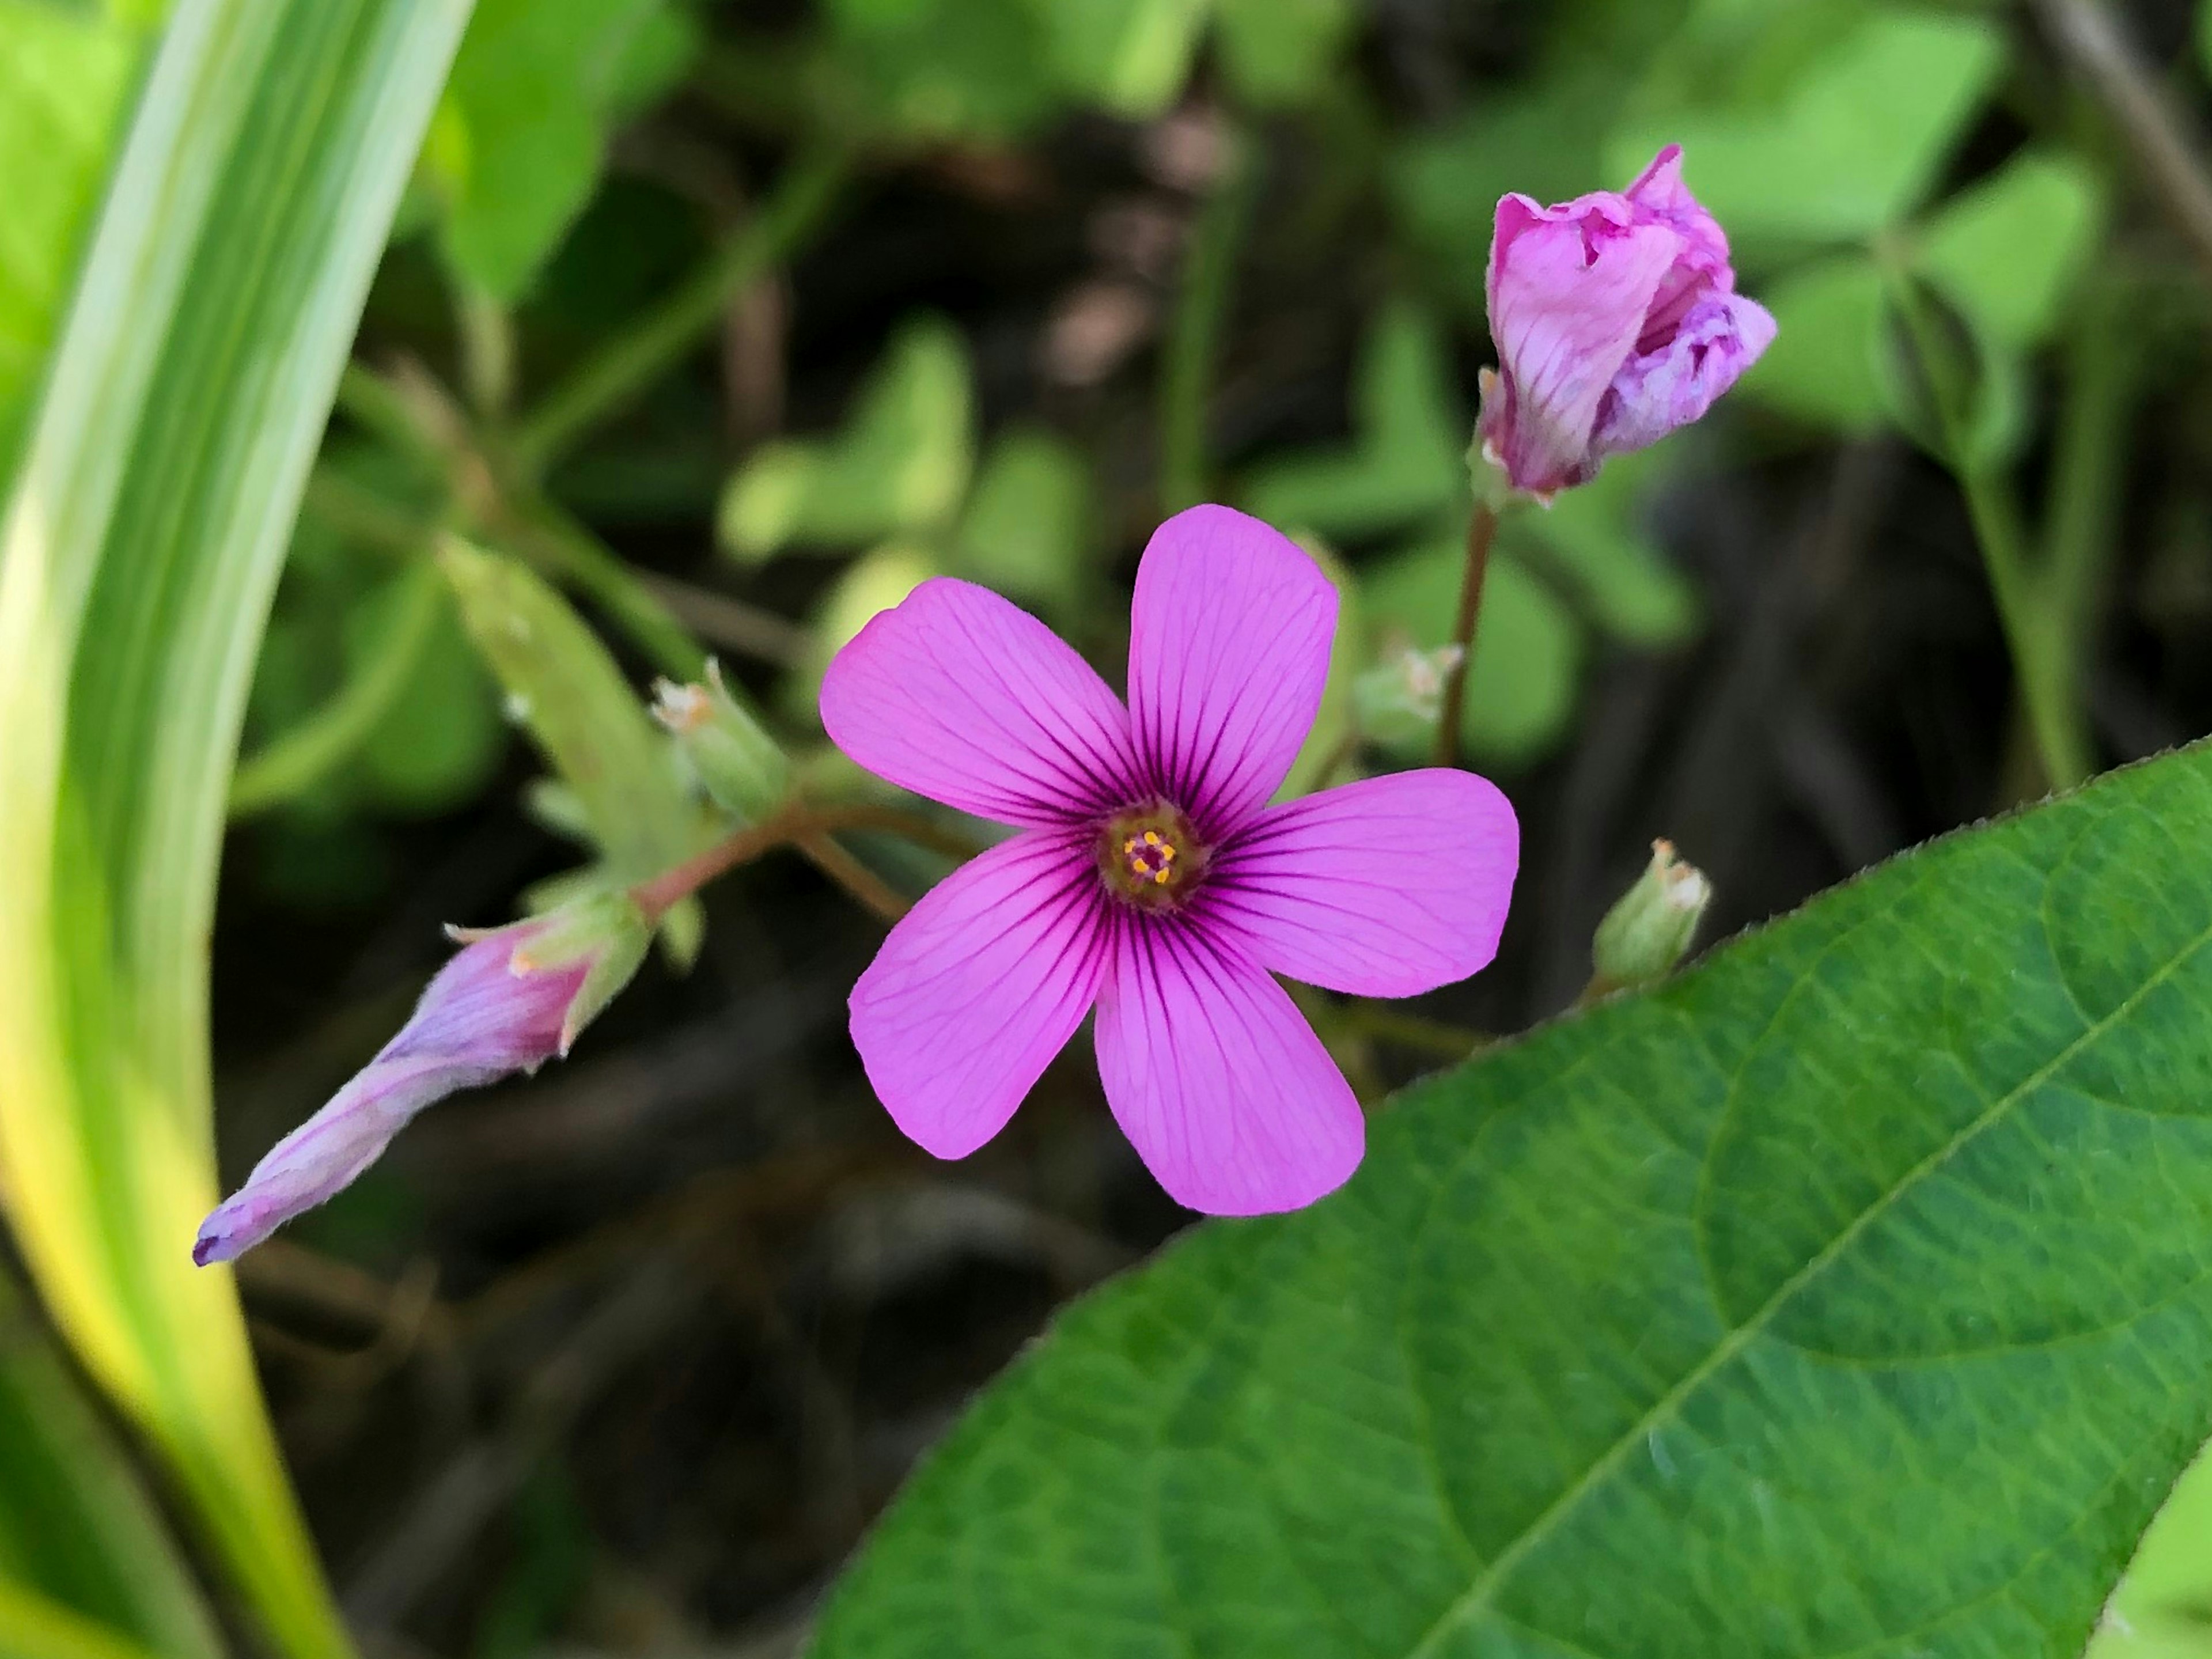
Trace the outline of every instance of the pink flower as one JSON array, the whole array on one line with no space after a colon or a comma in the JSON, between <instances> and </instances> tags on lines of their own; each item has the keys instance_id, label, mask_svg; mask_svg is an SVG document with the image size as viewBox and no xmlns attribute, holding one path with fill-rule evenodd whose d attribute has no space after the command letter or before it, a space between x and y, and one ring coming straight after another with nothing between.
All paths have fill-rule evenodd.
<instances>
[{"instance_id":1,"label":"pink flower","mask_svg":"<svg viewBox=\"0 0 2212 1659\"><path fill-rule=\"evenodd\" d=\"M423 1109L459 1089L480 1086L566 1053L580 1028L634 973L652 930L624 894L600 894L539 918L485 932L453 931L465 945L431 981L404 1028L313 1117L279 1142L254 1168L244 1186L204 1221L192 1250L198 1266L233 1259L265 1239L283 1223L331 1198L374 1163L397 1133Z\"/></svg>"},{"instance_id":2,"label":"pink flower","mask_svg":"<svg viewBox=\"0 0 2212 1659\"><path fill-rule=\"evenodd\" d=\"M1504 468L1513 488L1544 497L1592 477L1604 456L1640 449L1701 416L1764 351L1777 331L1772 316L1736 292L1727 239L1719 226L1681 183L1680 147L1668 146L1624 194L1598 191L1550 209L1515 193L1498 203L1487 282L1488 310L1500 368L1485 380L1479 429L1487 454Z\"/></svg>"},{"instance_id":3,"label":"pink flower","mask_svg":"<svg viewBox=\"0 0 2212 1659\"><path fill-rule=\"evenodd\" d=\"M1253 1214L1301 1207L1342 1184L1363 1156L1364 1121L1351 1090L1273 973L1358 995L1407 997L1473 974L1493 958L1517 862L1517 824L1501 793L1471 773L1427 769L1373 779L1270 807L1317 712L1337 617L1336 592L1310 558L1261 522L1208 505L1175 516L1152 538L1135 583L1127 708L1079 656L1031 617L988 591L953 579L933 579L869 624L833 661L820 696L824 726L848 757L895 784L1019 831L951 875L896 927L850 997L851 1031L873 1087L902 1131L938 1158L963 1157L994 1136L1095 1005L1097 1063L1114 1115L1155 1176L1184 1206L1218 1214Z\"/></svg>"}]
</instances>

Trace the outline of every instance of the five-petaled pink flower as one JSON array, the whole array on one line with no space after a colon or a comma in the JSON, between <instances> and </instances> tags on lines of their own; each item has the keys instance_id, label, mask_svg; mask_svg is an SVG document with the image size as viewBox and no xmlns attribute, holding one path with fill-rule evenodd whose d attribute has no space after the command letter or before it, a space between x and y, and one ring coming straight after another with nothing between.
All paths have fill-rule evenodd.
<instances>
[{"instance_id":1,"label":"five-petaled pink flower","mask_svg":"<svg viewBox=\"0 0 2212 1659\"><path fill-rule=\"evenodd\" d=\"M1548 209L1516 193L1498 205L1487 281L1489 315L1500 368L1484 380L1480 430L1486 450L1517 489L1544 497L1592 477L1605 456L1640 449L1701 416L1771 343L1777 325L1766 310L1736 292L1726 235L1681 182L1680 147L1668 146L1623 195L1601 191Z\"/></svg>"},{"instance_id":2,"label":"five-petaled pink flower","mask_svg":"<svg viewBox=\"0 0 2212 1659\"><path fill-rule=\"evenodd\" d=\"M831 664L820 697L827 732L853 760L896 785L1018 830L947 878L897 924L850 997L851 1031L873 1087L902 1131L939 1158L963 1157L994 1136L1095 1005L1098 1066L1113 1115L1155 1176L1184 1206L1218 1214L1254 1214L1301 1207L1347 1180L1364 1150L1362 1111L1337 1068L1273 975L1367 996L1410 996L1473 974L1493 958L1517 863L1518 827L1502 793L1474 774L1437 769L1378 777L1271 806L1318 711L1337 617L1336 592L1311 558L1265 524L1219 507L1197 507L1163 524L1146 549L1135 585L1126 706L1073 650L1009 601L958 580L933 579L868 625Z\"/></svg>"}]
</instances>

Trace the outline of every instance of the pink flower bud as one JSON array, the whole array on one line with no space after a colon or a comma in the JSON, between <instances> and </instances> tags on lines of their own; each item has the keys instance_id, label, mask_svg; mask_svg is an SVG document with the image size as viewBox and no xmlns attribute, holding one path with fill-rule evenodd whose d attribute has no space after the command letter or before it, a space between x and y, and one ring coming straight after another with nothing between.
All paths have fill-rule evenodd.
<instances>
[{"instance_id":1,"label":"pink flower bud","mask_svg":"<svg viewBox=\"0 0 2212 1659\"><path fill-rule=\"evenodd\" d=\"M1681 183L1680 147L1668 146L1624 195L1600 191L1547 209L1517 193L1499 201L1487 280L1489 313L1500 368L1484 378L1479 435L1514 488L1544 498L1592 477L1604 456L1640 449L1700 417L1771 343L1777 325L1765 308L1736 293L1726 235Z\"/></svg>"},{"instance_id":2,"label":"pink flower bud","mask_svg":"<svg viewBox=\"0 0 2212 1659\"><path fill-rule=\"evenodd\" d=\"M432 980L402 1030L312 1118L282 1140L256 1165L244 1186L206 1218L193 1247L198 1265L231 1260L269 1237L279 1225L337 1194L378 1159L396 1133L422 1109L458 1090L482 1085L566 1053L579 1030L633 974L651 937L651 927L626 894L600 894L575 902L548 915L481 933L452 930L464 946Z\"/></svg>"}]
</instances>

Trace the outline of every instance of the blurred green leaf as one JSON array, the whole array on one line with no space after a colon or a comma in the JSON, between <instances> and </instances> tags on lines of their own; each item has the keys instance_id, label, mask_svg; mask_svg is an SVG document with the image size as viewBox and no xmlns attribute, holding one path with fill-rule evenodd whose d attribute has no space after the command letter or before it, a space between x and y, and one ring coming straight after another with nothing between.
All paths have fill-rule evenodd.
<instances>
[{"instance_id":1,"label":"blurred green leaf","mask_svg":"<svg viewBox=\"0 0 2212 1659\"><path fill-rule=\"evenodd\" d=\"M2142 1537L2085 1651L2083 1659L2205 1659L2212 1651L2212 1606L2206 1601L2206 1562L2212 1558L2212 1448L2206 1448L2182 1475Z\"/></svg>"},{"instance_id":2,"label":"blurred green leaf","mask_svg":"<svg viewBox=\"0 0 2212 1659\"><path fill-rule=\"evenodd\" d=\"M688 791L676 753L603 643L559 593L519 562L448 538L439 554L470 634L506 691L510 714L529 733L579 805L605 865L587 878L592 883L630 884L659 873L702 849L715 833L712 821Z\"/></svg>"},{"instance_id":3,"label":"blurred green leaf","mask_svg":"<svg viewBox=\"0 0 2212 1659\"><path fill-rule=\"evenodd\" d=\"M1219 54L1226 77L1242 101L1257 108L1293 104L1313 96L1324 84L1360 16L1352 0L1213 0Z\"/></svg>"},{"instance_id":4,"label":"blurred green leaf","mask_svg":"<svg viewBox=\"0 0 2212 1659\"><path fill-rule=\"evenodd\" d=\"M840 550L861 546L890 535L942 530L967 494L975 464L975 439L972 374L966 343L957 329L939 318L924 316L901 327L872 373L842 432L826 441L785 441L763 446L732 478L724 494L717 526L722 546L742 562L759 563L793 544Z\"/></svg>"},{"instance_id":5,"label":"blurred green leaf","mask_svg":"<svg viewBox=\"0 0 2212 1659\"><path fill-rule=\"evenodd\" d=\"M442 242L453 265L472 285L501 303L519 298L590 198L602 164L611 123L629 102L653 95L681 72L692 37L679 26L669 33L659 0L480 0L453 70L423 161L445 207Z\"/></svg>"},{"instance_id":6,"label":"blurred green leaf","mask_svg":"<svg viewBox=\"0 0 2212 1659\"><path fill-rule=\"evenodd\" d=\"M1063 612L1073 607L1085 583L1093 501L1087 461L1082 453L1042 428L1014 428L1000 434L988 450L955 540L952 563L960 574L1007 594Z\"/></svg>"},{"instance_id":7,"label":"blurred green leaf","mask_svg":"<svg viewBox=\"0 0 2212 1659\"><path fill-rule=\"evenodd\" d=\"M366 799L380 809L411 816L436 814L465 805L489 781L506 744L494 687L464 631L456 605L441 587L414 664L362 747L356 782ZM368 665L369 653L378 649L371 632L391 620L364 611L349 633L349 661L357 673Z\"/></svg>"},{"instance_id":8,"label":"blurred green leaf","mask_svg":"<svg viewBox=\"0 0 2212 1659\"><path fill-rule=\"evenodd\" d=\"M1465 738L1468 752L1488 763L1509 765L1532 760L1559 739L1572 712L1582 653L1580 631L1559 599L1502 549L1490 561L1465 695ZM1381 648L1395 638L1419 649L1430 649L1449 643L1464 568L1463 538L1455 532L1402 555L1362 575L1360 606L1371 646ZM1426 760L1425 745L1411 737L1394 750L1408 762Z\"/></svg>"},{"instance_id":9,"label":"blurred green leaf","mask_svg":"<svg viewBox=\"0 0 2212 1659\"><path fill-rule=\"evenodd\" d=\"M1668 142L1683 146L1686 179L1732 236L1750 243L1794 245L1863 240L1913 210L1924 199L1948 155L1996 84L2005 53L1996 26L1976 17L1884 8L1870 10L1842 40L1804 62L1799 76L1775 98L1733 108L1697 101L1670 110L1637 112L1607 145L1606 185L1620 189Z\"/></svg>"},{"instance_id":10,"label":"blurred green leaf","mask_svg":"<svg viewBox=\"0 0 2212 1659\"><path fill-rule=\"evenodd\" d=\"M2104 214L2102 180L2089 167L2071 155L2029 152L1948 202L1927 226L1919 243L1917 266L1995 341L2015 349L2033 347L2049 337L2072 284L2081 275L2100 236Z\"/></svg>"},{"instance_id":11,"label":"blurred green leaf","mask_svg":"<svg viewBox=\"0 0 2212 1659\"><path fill-rule=\"evenodd\" d=\"M1845 432L1863 433L1877 429L1887 421L1890 407L1881 365L1884 324L1883 277L1870 257L1848 252L1808 265L1767 286L1762 297L1779 325L1775 342L1741 382L1743 392L1802 419Z\"/></svg>"},{"instance_id":12,"label":"blurred green leaf","mask_svg":"<svg viewBox=\"0 0 2212 1659\"><path fill-rule=\"evenodd\" d=\"M92 1633L84 1639L128 1642L164 1659L216 1659L222 1650L214 1626L152 1504L108 1428L85 1400L12 1282L0 1278L0 1653L64 1656L73 1617ZM54 1646L40 1647L26 1627L44 1625L63 1632Z\"/></svg>"},{"instance_id":13,"label":"blurred green leaf","mask_svg":"<svg viewBox=\"0 0 2212 1659\"><path fill-rule=\"evenodd\" d=\"M1050 57L1064 84L1108 112L1132 119L1151 118L1165 112L1183 89L1209 9L1208 0L1035 0L1048 32ZM1279 27L1285 0L1275 0Z\"/></svg>"},{"instance_id":14,"label":"blurred green leaf","mask_svg":"<svg viewBox=\"0 0 2212 1659\"><path fill-rule=\"evenodd\" d=\"M1450 125L1404 141L1390 161L1387 181L1393 204L1413 238L1443 267L1449 289L1478 313L1482 307L1496 204L1505 193L1520 192L1547 203L1567 199L1608 183L1625 186L1629 178L1601 178L1600 133L1617 116L1624 88L1620 75L1599 67L1551 77L1532 88L1512 88L1476 102Z\"/></svg>"},{"instance_id":15,"label":"blurred green leaf","mask_svg":"<svg viewBox=\"0 0 2212 1659\"><path fill-rule=\"evenodd\" d=\"M1020 136L1051 113L1061 93L1049 56L1048 21L1034 0L831 0L828 7L837 46L834 67L855 70L866 94L869 118L914 138L1003 141Z\"/></svg>"},{"instance_id":16,"label":"blurred green leaf","mask_svg":"<svg viewBox=\"0 0 2212 1659\"><path fill-rule=\"evenodd\" d=\"M58 318L109 155L117 122L143 39L143 29L106 15L67 12L40 0L0 0L0 179L6 179L5 211L0 213L0 481L6 479L21 415Z\"/></svg>"},{"instance_id":17,"label":"blurred green leaf","mask_svg":"<svg viewBox=\"0 0 2212 1659\"><path fill-rule=\"evenodd\" d=\"M1062 1315L923 1463L823 1612L816 1659L981 1653L1007 1659L1176 1653L1296 1655L1304 1659L1843 1654L1937 1659L2074 1659L2143 1526L2212 1422L2212 750L2203 746L2115 773L2050 805L1907 854L1734 942L1665 986L1559 1020L1418 1085L1372 1118L1367 1160L1345 1191L1296 1216L1210 1223Z\"/></svg>"},{"instance_id":18,"label":"blurred green leaf","mask_svg":"<svg viewBox=\"0 0 2212 1659\"><path fill-rule=\"evenodd\" d=\"M1353 442L1346 449L1288 457L1253 470L1244 493L1251 513L1287 530L1304 528L1337 538L1358 538L1401 528L1450 508L1467 490L1463 459L1471 424L1461 411L1452 385L1447 340L1436 318L1415 304L1398 300L1383 307L1364 343L1353 384Z\"/></svg>"},{"instance_id":19,"label":"blurred green leaf","mask_svg":"<svg viewBox=\"0 0 2212 1659\"><path fill-rule=\"evenodd\" d=\"M356 633L361 642L343 686L328 702L241 762L231 784L230 812L234 818L257 814L310 792L359 750L385 719L413 677L442 607L443 593L435 569L426 563L399 574L358 609Z\"/></svg>"},{"instance_id":20,"label":"blurred green leaf","mask_svg":"<svg viewBox=\"0 0 2212 1659\"><path fill-rule=\"evenodd\" d=\"M468 12L464 0L180 0L140 100L71 303L0 536L0 1142L12 1229L48 1306L93 1374L156 1449L271 1648L299 1659L349 1651L264 1415L230 1273L191 1266L190 1240L217 1194L210 1132L207 957L229 776L257 645L304 484L395 207Z\"/></svg>"},{"instance_id":21,"label":"blurred green leaf","mask_svg":"<svg viewBox=\"0 0 2212 1659\"><path fill-rule=\"evenodd\" d=\"M1566 575L1600 628L1640 647L1664 647L1680 643L1695 632L1699 611L1692 586L1636 524L1636 502L1661 465L1658 452L1649 451L1611 459L1591 483L1562 492L1547 511L1509 513L1500 528L1501 544L1516 550L1540 549Z\"/></svg>"}]
</instances>

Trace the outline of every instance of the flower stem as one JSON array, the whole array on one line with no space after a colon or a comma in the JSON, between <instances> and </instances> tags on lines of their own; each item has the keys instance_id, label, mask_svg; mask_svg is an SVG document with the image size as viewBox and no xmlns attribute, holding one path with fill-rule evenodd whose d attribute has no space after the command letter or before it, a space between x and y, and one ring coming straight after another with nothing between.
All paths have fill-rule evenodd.
<instances>
[{"instance_id":1,"label":"flower stem","mask_svg":"<svg viewBox=\"0 0 2212 1659\"><path fill-rule=\"evenodd\" d=\"M1159 392L1160 494L1164 516L1205 501L1208 493L1207 408L1222 328L1228 311L1237 256L1258 189L1257 148L1232 127L1224 133L1223 169L1202 205L1192 230L1175 310L1164 343Z\"/></svg>"},{"instance_id":2,"label":"flower stem","mask_svg":"<svg viewBox=\"0 0 2212 1659\"><path fill-rule=\"evenodd\" d=\"M1498 524L1498 511L1491 503L1479 498L1474 503L1466 538L1466 562L1451 642L1459 647L1458 657L1446 673L1439 711L1437 757L1438 765L1449 768L1459 765L1465 694L1488 561Z\"/></svg>"},{"instance_id":3,"label":"flower stem","mask_svg":"<svg viewBox=\"0 0 2212 1659\"><path fill-rule=\"evenodd\" d=\"M842 146L830 145L793 161L763 207L681 287L573 372L522 421L513 436L512 453L517 466L529 475L539 474L585 433L620 410L691 349L720 317L730 299L785 259L823 218L850 170L849 155Z\"/></svg>"},{"instance_id":4,"label":"flower stem","mask_svg":"<svg viewBox=\"0 0 2212 1659\"><path fill-rule=\"evenodd\" d=\"M798 836L794 843L801 854L854 899L887 922L896 922L911 908L911 902L897 893L826 831Z\"/></svg>"},{"instance_id":5,"label":"flower stem","mask_svg":"<svg viewBox=\"0 0 2212 1659\"><path fill-rule=\"evenodd\" d=\"M1404 1048L1450 1060L1461 1060L1490 1045L1495 1040L1476 1031L1368 1001L1354 1000L1339 1010L1340 1022L1349 1031Z\"/></svg>"},{"instance_id":6,"label":"flower stem","mask_svg":"<svg viewBox=\"0 0 2212 1659\"><path fill-rule=\"evenodd\" d=\"M896 808L862 804L816 809L795 800L760 823L742 828L695 856L630 889L631 896L650 921L657 921L671 907L730 871L781 847L794 845L866 906L894 919L905 912L906 902L828 837L842 830L873 830L897 835L918 846L962 860L974 855L977 848L919 815Z\"/></svg>"},{"instance_id":7,"label":"flower stem","mask_svg":"<svg viewBox=\"0 0 2212 1659\"><path fill-rule=\"evenodd\" d=\"M2086 780L2094 768L2072 648L2069 642L2074 620L2065 613L2066 597L2032 559L2027 532L2010 484L1974 430L1975 420L1958 362L1911 276L1891 283L1891 295L1928 387L1944 460L1961 491L2012 660L2020 702L2046 786L2054 790L2070 788Z\"/></svg>"},{"instance_id":8,"label":"flower stem","mask_svg":"<svg viewBox=\"0 0 2212 1659\"><path fill-rule=\"evenodd\" d=\"M2153 69L2112 6L2096 0L2036 0L2035 5L2060 55L2086 83L2134 150L2139 166L2205 271L2212 273L2212 166L2207 166L2202 135Z\"/></svg>"}]
</instances>

